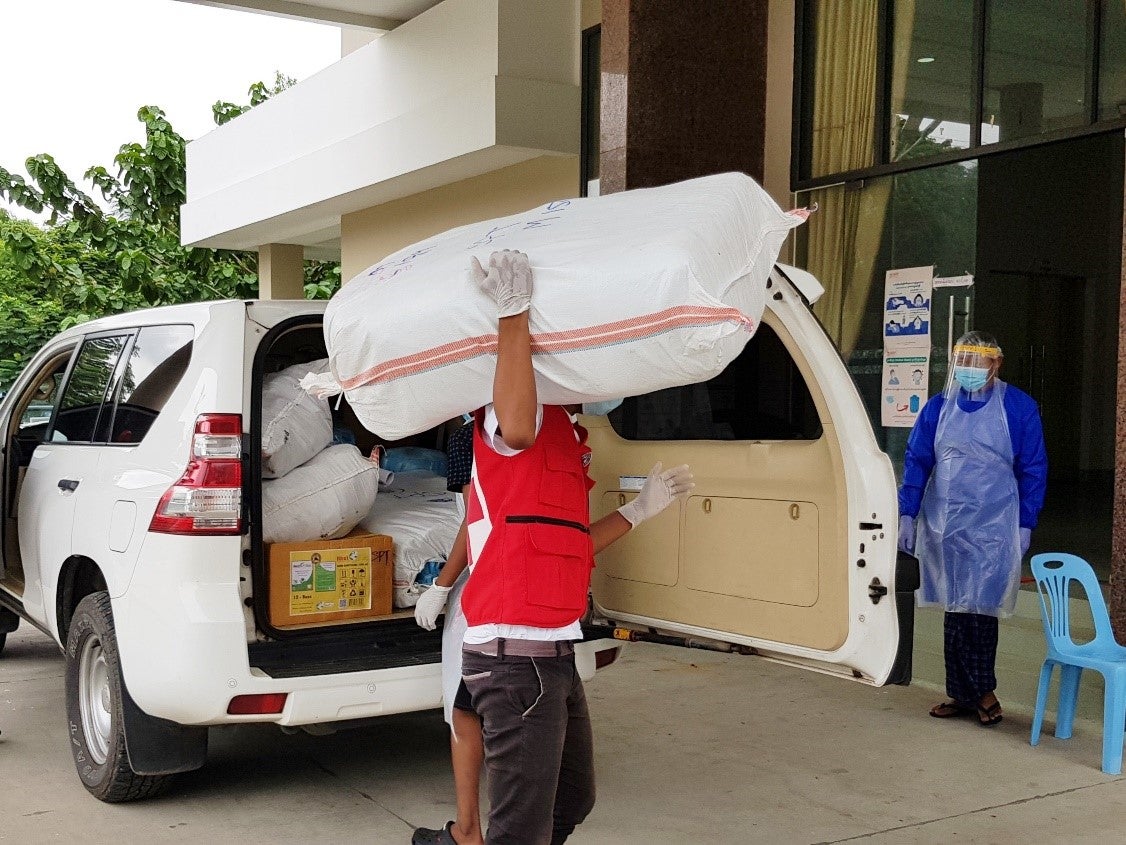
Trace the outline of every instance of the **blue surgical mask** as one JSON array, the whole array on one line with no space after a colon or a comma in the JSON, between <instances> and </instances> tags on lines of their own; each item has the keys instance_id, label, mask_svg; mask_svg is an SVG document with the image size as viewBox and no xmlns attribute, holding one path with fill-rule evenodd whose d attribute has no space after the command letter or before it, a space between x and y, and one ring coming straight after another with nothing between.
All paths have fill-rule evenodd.
<instances>
[{"instance_id":1,"label":"blue surgical mask","mask_svg":"<svg viewBox=\"0 0 1126 845\"><path fill-rule=\"evenodd\" d=\"M603 416L608 414L621 405L624 400L619 398L605 401L589 403L583 403L582 408L583 414L588 415Z\"/></svg>"},{"instance_id":2,"label":"blue surgical mask","mask_svg":"<svg viewBox=\"0 0 1126 845\"><path fill-rule=\"evenodd\" d=\"M956 366L954 369L954 377L958 382L962 388L969 392L979 391L985 387L988 381L990 371L986 368Z\"/></svg>"}]
</instances>

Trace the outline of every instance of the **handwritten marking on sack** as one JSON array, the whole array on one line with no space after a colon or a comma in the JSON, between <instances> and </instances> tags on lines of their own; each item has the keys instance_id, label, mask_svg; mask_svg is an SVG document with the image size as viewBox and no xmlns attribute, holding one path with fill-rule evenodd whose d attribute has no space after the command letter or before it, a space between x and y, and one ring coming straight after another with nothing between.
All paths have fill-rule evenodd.
<instances>
[{"instance_id":1,"label":"handwritten marking on sack","mask_svg":"<svg viewBox=\"0 0 1126 845\"><path fill-rule=\"evenodd\" d=\"M524 226L524 230L529 230L542 227L549 226L551 220L559 219L557 215L552 217L530 221Z\"/></svg>"},{"instance_id":2,"label":"handwritten marking on sack","mask_svg":"<svg viewBox=\"0 0 1126 845\"><path fill-rule=\"evenodd\" d=\"M490 228L483 236L473 243L469 245L468 249L473 249L482 246L491 244L502 232L520 225L517 223L513 223L502 226L495 226Z\"/></svg>"},{"instance_id":3,"label":"handwritten marking on sack","mask_svg":"<svg viewBox=\"0 0 1126 845\"><path fill-rule=\"evenodd\" d=\"M477 240L467 247L472 250L484 246L490 245L501 236L516 231L527 231L550 226L552 221L561 219L561 215L555 213L566 208L571 204L572 200L557 200L549 203L539 212L540 216L529 220L520 221L492 227Z\"/></svg>"},{"instance_id":4,"label":"handwritten marking on sack","mask_svg":"<svg viewBox=\"0 0 1126 845\"><path fill-rule=\"evenodd\" d=\"M387 281L408 270L413 266L414 260L428 253L436 247L433 246L419 248L395 260L380 264L368 271L368 277L375 281Z\"/></svg>"}]
</instances>

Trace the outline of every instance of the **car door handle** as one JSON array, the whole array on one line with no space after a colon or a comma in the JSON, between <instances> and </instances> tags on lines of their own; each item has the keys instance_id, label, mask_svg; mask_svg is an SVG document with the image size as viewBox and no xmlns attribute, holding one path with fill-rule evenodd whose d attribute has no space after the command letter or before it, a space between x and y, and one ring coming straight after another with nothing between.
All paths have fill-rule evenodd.
<instances>
[{"instance_id":1,"label":"car door handle","mask_svg":"<svg viewBox=\"0 0 1126 845\"><path fill-rule=\"evenodd\" d=\"M58 482L59 489L66 492L73 492L79 487L79 480L63 479Z\"/></svg>"}]
</instances>

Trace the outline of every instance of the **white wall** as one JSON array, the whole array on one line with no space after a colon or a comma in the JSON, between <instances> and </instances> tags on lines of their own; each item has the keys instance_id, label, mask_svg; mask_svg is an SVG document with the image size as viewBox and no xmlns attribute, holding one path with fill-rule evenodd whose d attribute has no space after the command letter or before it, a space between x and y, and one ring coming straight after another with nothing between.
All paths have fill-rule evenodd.
<instances>
[{"instance_id":1,"label":"white wall","mask_svg":"<svg viewBox=\"0 0 1126 845\"><path fill-rule=\"evenodd\" d=\"M184 243L246 248L268 242L307 243L312 231L321 239L338 234L340 215L546 154L575 155L579 146L578 0L445 0L305 81L187 146L188 201L181 216Z\"/></svg>"}]
</instances>

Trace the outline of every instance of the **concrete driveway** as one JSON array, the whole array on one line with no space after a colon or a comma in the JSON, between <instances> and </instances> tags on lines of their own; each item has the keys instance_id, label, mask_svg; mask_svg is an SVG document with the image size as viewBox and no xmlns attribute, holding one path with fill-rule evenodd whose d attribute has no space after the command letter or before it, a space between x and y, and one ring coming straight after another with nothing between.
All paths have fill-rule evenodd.
<instances>
[{"instance_id":1,"label":"concrete driveway","mask_svg":"<svg viewBox=\"0 0 1126 845\"><path fill-rule=\"evenodd\" d=\"M935 720L925 713L938 694L918 687L877 689L752 658L640 644L629 647L621 662L587 686L595 722L600 798L592 815L571 840L576 843L803 843L856 841L884 843L1123 841L1126 781L1099 772L1100 730L1094 723L1078 722L1075 739L1064 742L1047 735L1038 749L1028 746L1028 715L1010 711L999 727L985 731L968 720ZM66 742L61 655L43 636L24 627L10 638L0 667L0 842L407 843L414 825L439 825L453 813L445 728L436 712L388 718L373 727L322 737L287 735L266 726L213 731L208 766L181 778L169 795L143 804L108 806L89 798L77 779Z\"/></svg>"}]
</instances>

